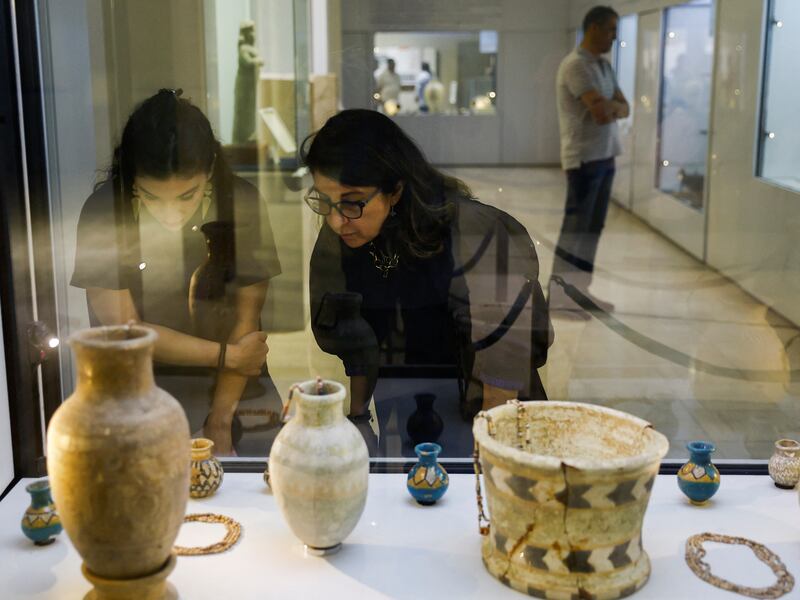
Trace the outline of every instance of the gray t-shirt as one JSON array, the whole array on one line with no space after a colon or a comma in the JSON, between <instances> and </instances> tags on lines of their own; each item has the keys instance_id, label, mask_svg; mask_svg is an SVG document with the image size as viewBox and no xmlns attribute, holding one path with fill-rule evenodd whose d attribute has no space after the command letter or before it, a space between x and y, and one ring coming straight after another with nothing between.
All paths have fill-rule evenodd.
<instances>
[{"instance_id":1,"label":"gray t-shirt","mask_svg":"<svg viewBox=\"0 0 800 600\"><path fill-rule=\"evenodd\" d=\"M562 168L566 170L579 168L582 162L586 162L610 158L621 153L621 147L618 135L616 121L602 126L595 123L589 111L580 98L585 93L593 89L608 99L612 99L618 87L616 77L610 64L605 58L596 56L581 47L577 47L561 62L557 75L556 83L561 145L561 158Z\"/></svg>"}]
</instances>

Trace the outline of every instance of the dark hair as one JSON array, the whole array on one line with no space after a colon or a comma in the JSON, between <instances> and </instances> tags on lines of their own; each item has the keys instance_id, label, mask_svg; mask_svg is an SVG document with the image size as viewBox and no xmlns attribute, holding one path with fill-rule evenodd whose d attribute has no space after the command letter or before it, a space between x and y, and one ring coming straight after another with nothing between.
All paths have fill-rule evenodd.
<instances>
[{"instance_id":1,"label":"dark hair","mask_svg":"<svg viewBox=\"0 0 800 600\"><path fill-rule=\"evenodd\" d=\"M605 25L610 18L619 18L618 14L614 9L609 6L598 5L590 9L586 14L583 20L583 33L587 32L589 28L592 24L596 24L599 26Z\"/></svg>"},{"instance_id":2,"label":"dark hair","mask_svg":"<svg viewBox=\"0 0 800 600\"><path fill-rule=\"evenodd\" d=\"M208 120L201 110L186 99L180 97L181 90L163 89L139 104L131 114L123 130L120 144L115 148L111 166L104 181L98 182L97 187L110 180L118 197L127 207L130 203L134 178L139 175L162 179L174 176L190 176L202 172L211 174L217 199L229 206L232 189L232 174Z\"/></svg>"},{"instance_id":3,"label":"dark hair","mask_svg":"<svg viewBox=\"0 0 800 600\"><path fill-rule=\"evenodd\" d=\"M430 72L430 66L428 62L422 62L421 66L421 70Z\"/></svg>"},{"instance_id":4,"label":"dark hair","mask_svg":"<svg viewBox=\"0 0 800 600\"><path fill-rule=\"evenodd\" d=\"M301 158L311 171L320 173L345 185L356 186L376 186L382 193L391 194L402 182L403 192L395 208L397 217L385 220L381 234L397 243L397 249L405 258L426 258L442 252L454 206L445 197L449 191L471 199L472 193L462 181L445 175L431 165L417 146L393 120L376 111L361 109L343 110L328 120L321 130L305 139L301 147Z\"/></svg>"},{"instance_id":5,"label":"dark hair","mask_svg":"<svg viewBox=\"0 0 800 600\"><path fill-rule=\"evenodd\" d=\"M388 59L387 60L387 66L393 66L396 64L394 59L390 58Z\"/></svg>"}]
</instances>

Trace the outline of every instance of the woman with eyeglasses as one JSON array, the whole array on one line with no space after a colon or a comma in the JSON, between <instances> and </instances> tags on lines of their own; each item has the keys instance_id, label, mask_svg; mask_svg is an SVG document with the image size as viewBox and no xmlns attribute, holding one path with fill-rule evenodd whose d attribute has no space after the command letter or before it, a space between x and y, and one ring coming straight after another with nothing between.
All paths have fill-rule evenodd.
<instances>
[{"instance_id":1,"label":"woman with eyeglasses","mask_svg":"<svg viewBox=\"0 0 800 600\"><path fill-rule=\"evenodd\" d=\"M428 163L416 145L390 118L371 110L345 110L328 120L323 128L304 142L301 155L314 180L304 199L312 210L325 217L311 257L310 274L312 328L323 350L330 345L324 324L337 321L329 301L336 292L356 292L362 296L361 315L370 325L381 354L381 364L456 366L459 373L461 414L469 420L480 407L487 408L511 398L547 398L535 368L544 365L552 331L538 277L537 254L525 229L506 213L477 201L463 182L443 174ZM364 365L353 365L346 352L332 351L342 358L351 382L351 421L367 420L369 395L353 393L364 386Z\"/></svg>"},{"instance_id":2,"label":"woman with eyeglasses","mask_svg":"<svg viewBox=\"0 0 800 600\"><path fill-rule=\"evenodd\" d=\"M85 289L91 325L125 324L134 321L151 327L158 332L154 358L157 381L184 405L193 432L201 431L215 442L215 453L223 455L234 453L232 434L235 412L249 379L263 373L267 354L266 333L260 330L260 317L270 278L281 273L267 212L256 188L232 173L206 116L177 90L163 90L139 104L128 119L108 173L85 203L79 218L75 267L70 285ZM220 247L225 272L224 295L213 302L228 303L233 313L221 330L218 323L200 322L190 311L190 286L193 274L203 265L209 252L204 234L223 230L229 233ZM208 384L209 371L216 377L209 409ZM219 335L202 333L218 329Z\"/></svg>"}]
</instances>

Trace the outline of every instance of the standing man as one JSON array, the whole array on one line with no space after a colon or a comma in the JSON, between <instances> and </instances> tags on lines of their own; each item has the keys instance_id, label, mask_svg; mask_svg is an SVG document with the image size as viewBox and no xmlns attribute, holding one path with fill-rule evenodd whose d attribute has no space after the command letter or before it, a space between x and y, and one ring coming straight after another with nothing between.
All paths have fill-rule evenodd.
<instances>
[{"instance_id":1,"label":"standing man","mask_svg":"<svg viewBox=\"0 0 800 600\"><path fill-rule=\"evenodd\" d=\"M380 95L379 104L385 107L387 102L393 102L399 104L399 98L401 90L401 81L400 77L395 70L395 61L390 58L387 61L387 66L385 70L381 72L377 79L377 90Z\"/></svg>"},{"instance_id":2,"label":"standing man","mask_svg":"<svg viewBox=\"0 0 800 600\"><path fill-rule=\"evenodd\" d=\"M425 96L425 89L432 79L432 75L429 64L426 62L422 62L420 73L416 76L415 85L415 94L418 105L419 111L423 113L427 113L429 109Z\"/></svg>"},{"instance_id":3,"label":"standing man","mask_svg":"<svg viewBox=\"0 0 800 600\"><path fill-rule=\"evenodd\" d=\"M567 195L564 220L558 242L550 285L549 307L555 314L583 320L591 318L565 292L558 282L562 280L574 286L600 309L607 312L613 311L613 305L589 294L598 242L605 222L615 168L614 157L622 152L615 121L629 116L629 105L619 87L611 65L603 55L610 51L617 35L618 15L610 6L594 6L583 19L583 41L561 63L557 76L557 101L561 141L561 161L567 177Z\"/></svg>"}]
</instances>

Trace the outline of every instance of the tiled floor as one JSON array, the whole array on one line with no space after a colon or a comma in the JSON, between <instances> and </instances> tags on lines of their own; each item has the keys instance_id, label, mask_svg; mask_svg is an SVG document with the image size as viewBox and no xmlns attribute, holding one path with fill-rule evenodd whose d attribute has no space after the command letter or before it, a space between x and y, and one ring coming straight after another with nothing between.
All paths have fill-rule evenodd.
<instances>
[{"instance_id":1,"label":"tiled floor","mask_svg":"<svg viewBox=\"0 0 800 600\"><path fill-rule=\"evenodd\" d=\"M701 438L716 442L718 459L769 458L775 440L782 437L800 438L800 331L729 280L700 263L623 209L612 206L598 251L597 266L592 292L616 305L614 316L624 327L593 318L585 323L555 318L556 339L543 373L550 398L594 402L634 413L653 422L671 441L670 456L683 456L685 441ZM552 263L552 249L559 232L564 193L563 175L559 170L507 169L460 169L454 173L466 180L481 199L506 210L523 223L538 242L542 283L547 281ZM626 326L651 340L638 346L619 332Z\"/></svg>"}]
</instances>

